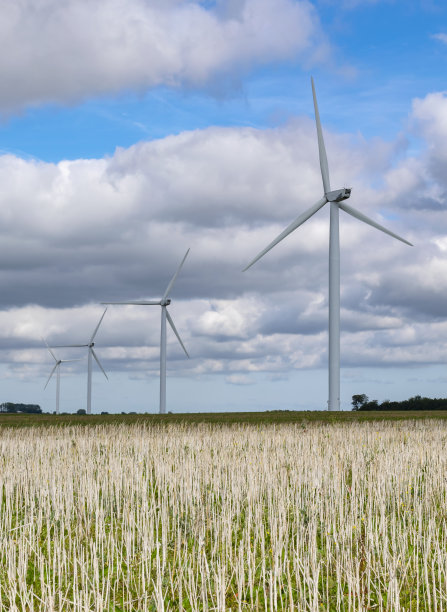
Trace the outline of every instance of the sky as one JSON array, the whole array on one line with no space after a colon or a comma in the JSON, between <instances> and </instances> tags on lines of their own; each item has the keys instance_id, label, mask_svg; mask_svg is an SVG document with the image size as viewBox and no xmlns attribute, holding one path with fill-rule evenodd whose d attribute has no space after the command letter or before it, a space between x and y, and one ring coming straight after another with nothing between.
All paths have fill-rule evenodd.
<instances>
[{"instance_id":1,"label":"sky","mask_svg":"<svg viewBox=\"0 0 447 612\"><path fill-rule=\"evenodd\" d=\"M414 244L411 248L340 211L341 273L341 408L348 411L353 393L380 400L401 400L417 394L447 398L447 3L439 0L5 0L0 4L0 401L39 403L45 412L55 409L55 379L43 390L54 363L41 338L54 345L87 343L105 308L101 302L160 298L188 248L190 252L172 290L170 312L190 355L189 360L168 328L167 410L174 412L257 410L319 410L327 408L327 351L329 211L327 205L246 272L241 272L251 259L322 194L310 77L315 81L333 188L352 187L349 204ZM95 350L110 380L94 365L92 411L158 412L160 313L159 306L109 306L95 340ZM61 411L73 412L86 406L86 349L54 349L59 359L82 359L61 365Z\"/></svg>"}]
</instances>

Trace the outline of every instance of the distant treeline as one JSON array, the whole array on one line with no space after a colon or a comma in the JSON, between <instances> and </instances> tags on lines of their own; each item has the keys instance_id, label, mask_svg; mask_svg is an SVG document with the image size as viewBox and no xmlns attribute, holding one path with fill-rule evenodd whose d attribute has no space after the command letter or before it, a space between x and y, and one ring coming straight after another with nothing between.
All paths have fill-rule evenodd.
<instances>
[{"instance_id":1,"label":"distant treeline","mask_svg":"<svg viewBox=\"0 0 447 612\"><path fill-rule=\"evenodd\" d=\"M38 405L6 402L1 404L0 405L0 412L7 413L25 413L38 414L42 413L42 408Z\"/></svg>"},{"instance_id":2,"label":"distant treeline","mask_svg":"<svg viewBox=\"0 0 447 612\"><path fill-rule=\"evenodd\" d=\"M447 410L447 398L430 398L419 396L415 396L399 402L386 400L380 404L377 400L370 400L366 395L362 394L363 395L352 395L352 410L359 411L382 411L429 410Z\"/></svg>"}]
</instances>

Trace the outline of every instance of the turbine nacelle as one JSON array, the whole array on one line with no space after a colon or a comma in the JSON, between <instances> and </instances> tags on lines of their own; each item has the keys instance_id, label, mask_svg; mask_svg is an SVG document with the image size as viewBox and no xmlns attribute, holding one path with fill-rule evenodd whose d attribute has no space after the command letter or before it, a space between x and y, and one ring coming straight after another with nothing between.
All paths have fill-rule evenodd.
<instances>
[{"instance_id":1,"label":"turbine nacelle","mask_svg":"<svg viewBox=\"0 0 447 612\"><path fill-rule=\"evenodd\" d=\"M163 306L169 306L171 302L171 299L163 299L160 301L160 305Z\"/></svg>"},{"instance_id":2,"label":"turbine nacelle","mask_svg":"<svg viewBox=\"0 0 447 612\"><path fill-rule=\"evenodd\" d=\"M351 194L351 188L342 188L344 189L340 189L326 193L325 192L325 196L328 202L339 202L345 200L349 198Z\"/></svg>"}]
</instances>

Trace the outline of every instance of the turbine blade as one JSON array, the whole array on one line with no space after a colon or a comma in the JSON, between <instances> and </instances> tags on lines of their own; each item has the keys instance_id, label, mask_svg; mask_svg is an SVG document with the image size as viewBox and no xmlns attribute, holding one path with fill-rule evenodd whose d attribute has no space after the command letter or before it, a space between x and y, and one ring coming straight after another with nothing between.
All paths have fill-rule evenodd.
<instances>
[{"instance_id":1,"label":"turbine blade","mask_svg":"<svg viewBox=\"0 0 447 612\"><path fill-rule=\"evenodd\" d=\"M103 319L107 311L107 308L106 308L97 325L91 337L89 344L91 344L93 341L97 333Z\"/></svg>"},{"instance_id":2,"label":"turbine blade","mask_svg":"<svg viewBox=\"0 0 447 612\"><path fill-rule=\"evenodd\" d=\"M94 350L92 348L90 349L95 360L106 378L108 381L108 377L97 356Z\"/></svg>"},{"instance_id":3,"label":"turbine blade","mask_svg":"<svg viewBox=\"0 0 447 612\"><path fill-rule=\"evenodd\" d=\"M88 344L79 344L75 345L56 345L51 348L78 348L87 347L90 345Z\"/></svg>"},{"instance_id":4,"label":"turbine blade","mask_svg":"<svg viewBox=\"0 0 447 612\"><path fill-rule=\"evenodd\" d=\"M179 266L176 272L168 285L162 298L163 302L168 296L182 267L190 250L189 247Z\"/></svg>"},{"instance_id":5,"label":"turbine blade","mask_svg":"<svg viewBox=\"0 0 447 612\"><path fill-rule=\"evenodd\" d=\"M167 319L179 342L185 353L188 358L190 357L182 341L171 317L167 309L166 308L166 313Z\"/></svg>"},{"instance_id":6,"label":"turbine blade","mask_svg":"<svg viewBox=\"0 0 447 612\"><path fill-rule=\"evenodd\" d=\"M362 213L361 213L344 202L339 202L339 207L347 213L356 218L387 234L404 243L410 246L413 246L413 244L396 234L387 229L383 226L374 221Z\"/></svg>"},{"instance_id":7,"label":"turbine blade","mask_svg":"<svg viewBox=\"0 0 447 612\"><path fill-rule=\"evenodd\" d=\"M51 355L54 359L57 363L58 361L54 353L49 346L45 338L42 337L42 339L44 342L47 348Z\"/></svg>"},{"instance_id":8,"label":"turbine blade","mask_svg":"<svg viewBox=\"0 0 447 612\"><path fill-rule=\"evenodd\" d=\"M312 216L322 207L328 202L325 196L315 204L299 216L274 240L250 262L243 270L244 272L248 269L261 258L270 250Z\"/></svg>"},{"instance_id":9,"label":"turbine blade","mask_svg":"<svg viewBox=\"0 0 447 612\"><path fill-rule=\"evenodd\" d=\"M81 359L70 359L68 360L60 360L59 363L66 363L78 361L83 360Z\"/></svg>"},{"instance_id":10,"label":"turbine blade","mask_svg":"<svg viewBox=\"0 0 447 612\"><path fill-rule=\"evenodd\" d=\"M59 362L57 362L53 368L50 374L44 387L44 391L45 390L49 382L53 375L59 364Z\"/></svg>"},{"instance_id":11,"label":"turbine blade","mask_svg":"<svg viewBox=\"0 0 447 612\"><path fill-rule=\"evenodd\" d=\"M109 305L161 305L161 301L142 300L137 301L117 302L106 302L108 303L103 302L100 304Z\"/></svg>"},{"instance_id":12,"label":"turbine blade","mask_svg":"<svg viewBox=\"0 0 447 612\"><path fill-rule=\"evenodd\" d=\"M313 96L318 142L320 166L324 189L324 192L327 193L331 191L330 186L329 171L327 158L321 124L315 89L313 77L311 77L312 90Z\"/></svg>"}]
</instances>

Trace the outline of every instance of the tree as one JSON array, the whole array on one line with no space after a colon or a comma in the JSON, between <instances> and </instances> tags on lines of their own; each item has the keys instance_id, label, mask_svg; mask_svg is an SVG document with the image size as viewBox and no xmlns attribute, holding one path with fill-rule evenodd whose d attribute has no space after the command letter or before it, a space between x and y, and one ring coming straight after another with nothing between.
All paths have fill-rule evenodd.
<instances>
[{"instance_id":1,"label":"tree","mask_svg":"<svg viewBox=\"0 0 447 612\"><path fill-rule=\"evenodd\" d=\"M20 412L32 414L40 414L42 413L42 409L39 405L31 404L17 404L18 411Z\"/></svg>"},{"instance_id":2,"label":"tree","mask_svg":"<svg viewBox=\"0 0 447 612\"><path fill-rule=\"evenodd\" d=\"M78 409L76 414L81 415L86 415L86 410L84 409Z\"/></svg>"},{"instance_id":3,"label":"tree","mask_svg":"<svg viewBox=\"0 0 447 612\"><path fill-rule=\"evenodd\" d=\"M351 402L353 407L352 410L356 411L362 408L369 400L368 396L365 394L357 394L352 396L352 402Z\"/></svg>"},{"instance_id":4,"label":"tree","mask_svg":"<svg viewBox=\"0 0 447 612\"><path fill-rule=\"evenodd\" d=\"M0 412L14 413L21 412L19 413L41 414L42 410L39 405L7 402L5 402L0 405Z\"/></svg>"}]
</instances>

